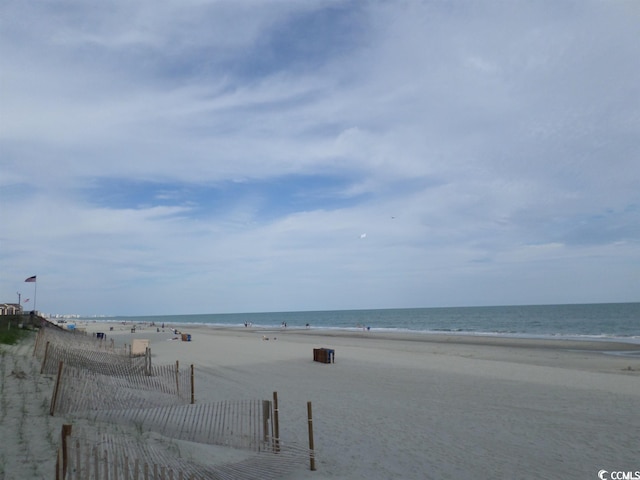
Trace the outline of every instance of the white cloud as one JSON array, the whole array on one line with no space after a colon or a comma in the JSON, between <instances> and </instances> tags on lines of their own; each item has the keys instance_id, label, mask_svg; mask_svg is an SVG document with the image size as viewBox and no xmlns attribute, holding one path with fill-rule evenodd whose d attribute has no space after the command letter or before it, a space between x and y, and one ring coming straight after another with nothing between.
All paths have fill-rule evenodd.
<instances>
[{"instance_id":1,"label":"white cloud","mask_svg":"<svg viewBox=\"0 0 640 480\"><path fill-rule=\"evenodd\" d=\"M638 300L629 286L630 269L640 258L640 104L637 29L638 11L625 2L389 2L362 4L347 2L105 2L98 8L74 1L54 10L44 3L4 2L0 30L1 105L0 177L3 224L12 225L2 233L0 294L11 295L21 278L36 272L44 284L38 293L41 309L90 313L200 312L515 303ZM123 190L123 200L115 203L108 188ZM325 176L329 186L302 183ZM597 272L607 269L609 282L604 287ZM571 272L582 277L579 285L571 285ZM173 299L192 298L187 307Z\"/></svg>"}]
</instances>

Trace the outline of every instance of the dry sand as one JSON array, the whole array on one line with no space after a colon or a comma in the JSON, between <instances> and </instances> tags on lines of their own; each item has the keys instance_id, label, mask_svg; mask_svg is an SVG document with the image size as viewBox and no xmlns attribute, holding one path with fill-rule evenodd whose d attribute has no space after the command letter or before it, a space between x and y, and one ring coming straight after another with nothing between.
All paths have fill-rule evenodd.
<instances>
[{"instance_id":1,"label":"dry sand","mask_svg":"<svg viewBox=\"0 0 640 480\"><path fill-rule=\"evenodd\" d=\"M596 479L599 470L639 472L640 468L640 345L609 343L433 335L412 335L284 329L274 330L174 326L191 335L191 342L176 341L168 327L157 333L156 327L140 326L132 334L129 325L88 323L87 332L103 331L118 344L130 344L133 338L150 340L154 364L195 364L196 402L259 398L270 399L274 391L279 392L281 437L307 444L307 401L312 401L317 472L301 470L286 478L299 479L547 479ZM52 452L62 419L45 419L46 401L32 394L33 405L13 406L19 390L38 389L41 398L50 395L49 385L31 369L24 380L10 374L11 370L28 370L33 367L15 365L15 353L30 355L30 348L12 349L12 356L3 356L3 393L9 406L0 423L3 470L0 479L50 478L54 466L46 467L46 458ZM4 441L20 430L22 451L33 441L38 448L18 462L16 447ZM320 347L335 348L335 364L313 362L312 349ZM33 476L18 476L15 469L26 465ZM27 410L27 421L11 419ZM634 349L635 355L620 355Z\"/></svg>"}]
</instances>

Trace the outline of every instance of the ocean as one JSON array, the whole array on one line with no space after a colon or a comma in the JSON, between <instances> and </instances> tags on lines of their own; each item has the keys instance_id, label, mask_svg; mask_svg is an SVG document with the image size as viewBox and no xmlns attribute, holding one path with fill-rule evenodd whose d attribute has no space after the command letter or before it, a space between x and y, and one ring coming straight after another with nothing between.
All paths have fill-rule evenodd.
<instances>
[{"instance_id":1,"label":"ocean","mask_svg":"<svg viewBox=\"0 0 640 480\"><path fill-rule=\"evenodd\" d=\"M574 339L579 338L589 339L618 340L640 344L640 303L607 303L603 304L583 304L476 307L426 308L288 312L217 314L164 315L152 316L85 318L81 320L99 320L135 323L149 323L173 325L185 325L192 324L218 326L238 326L251 325L255 328L282 328L285 323L287 328L304 328L308 325L313 329L382 331L391 332L410 332L418 334L435 334L439 333L477 335L493 335L530 338L548 337Z\"/></svg>"}]
</instances>

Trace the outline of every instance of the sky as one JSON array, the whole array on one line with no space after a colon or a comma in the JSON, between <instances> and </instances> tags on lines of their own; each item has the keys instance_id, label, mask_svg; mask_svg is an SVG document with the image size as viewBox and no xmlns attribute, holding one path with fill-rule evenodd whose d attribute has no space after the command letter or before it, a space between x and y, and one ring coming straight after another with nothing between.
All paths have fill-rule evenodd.
<instances>
[{"instance_id":1,"label":"sky","mask_svg":"<svg viewBox=\"0 0 640 480\"><path fill-rule=\"evenodd\" d=\"M640 2L633 0L406 0L164 0L44 1L3 0L0 11L0 302L30 301L23 305L48 313L92 315L142 315L640 301ZM23 282L37 274L37 283Z\"/></svg>"}]
</instances>

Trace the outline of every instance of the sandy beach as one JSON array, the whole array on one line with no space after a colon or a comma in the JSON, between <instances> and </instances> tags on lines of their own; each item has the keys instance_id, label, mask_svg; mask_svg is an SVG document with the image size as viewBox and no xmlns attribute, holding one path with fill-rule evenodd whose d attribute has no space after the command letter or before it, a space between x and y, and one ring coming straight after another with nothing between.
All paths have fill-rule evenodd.
<instances>
[{"instance_id":1,"label":"sandy beach","mask_svg":"<svg viewBox=\"0 0 640 480\"><path fill-rule=\"evenodd\" d=\"M312 401L317 471L301 468L285 478L300 479L458 479L462 478L579 479L598 478L599 470L633 472L640 471L640 345L613 342L548 340L468 336L390 334L299 329L216 328L201 326L166 325L164 330L139 324L133 334L130 325L95 322L82 325L90 336L101 330L118 346L131 343L134 338L149 340L154 364L194 364L196 403L261 397L268 400L277 391L280 404L282 437L307 444L307 401ZM30 363L33 345L5 348L2 363L4 410L0 427L3 439L15 437L19 429L21 439L13 445L3 440L1 479L52 478L55 460L52 449L64 419L45 417L52 378L42 378ZM335 349L335 364L313 362L313 349L321 347ZM181 341L171 326L191 335L191 341ZM33 404L16 406L16 399L28 397ZM32 395L24 396L25 390L38 390Z\"/></svg>"}]
</instances>

